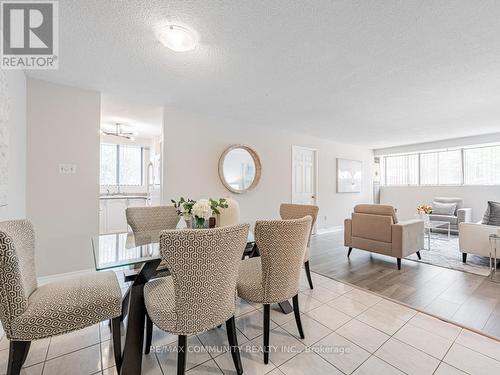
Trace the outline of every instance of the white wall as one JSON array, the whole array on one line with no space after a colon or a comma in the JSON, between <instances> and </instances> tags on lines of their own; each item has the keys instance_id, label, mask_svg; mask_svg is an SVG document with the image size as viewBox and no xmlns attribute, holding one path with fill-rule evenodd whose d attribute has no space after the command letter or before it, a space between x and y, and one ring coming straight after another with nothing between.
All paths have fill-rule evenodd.
<instances>
[{"instance_id":1,"label":"white wall","mask_svg":"<svg viewBox=\"0 0 500 375\"><path fill-rule=\"evenodd\" d=\"M3 72L5 73L7 94L10 99L9 106L10 107L8 124L9 140L9 161L8 184L8 205L0 208L0 220L16 219L25 218L26 214L26 109L26 79L23 71L8 70Z\"/></svg>"},{"instance_id":2,"label":"white wall","mask_svg":"<svg viewBox=\"0 0 500 375\"><path fill-rule=\"evenodd\" d=\"M417 186L389 187L385 186L381 188L381 203L395 206L398 210L398 214L399 218L404 219L413 218L416 213L416 207L421 204L431 204L434 197L460 197L464 199L464 206L472 208L473 221L477 222L482 219L487 206L487 200L500 201L500 186Z\"/></svg>"},{"instance_id":3,"label":"white wall","mask_svg":"<svg viewBox=\"0 0 500 375\"><path fill-rule=\"evenodd\" d=\"M100 96L98 92L84 90L32 79L28 79L27 119L28 123L27 214L34 224L36 232L36 263L38 276L43 276L93 268L93 258L90 238L98 234L99 154ZM59 174L58 167L60 163L76 164L76 174Z\"/></svg>"},{"instance_id":4,"label":"white wall","mask_svg":"<svg viewBox=\"0 0 500 375\"><path fill-rule=\"evenodd\" d=\"M358 203L372 202L372 178L373 154L371 150L361 147L337 143L289 131L259 127L251 124L236 124L230 119L205 117L165 107L164 118L164 158L163 175L164 187L163 201L168 202L181 196L197 199L204 197L222 197L231 195L220 182L218 174L218 161L220 156L227 147L233 144L245 143L255 149L261 159L262 167L262 177L258 186L252 191L243 195L232 195L240 203L242 221L252 223L257 219L275 218L279 216L279 203L291 201L291 160L292 144L319 149L319 202L320 210L317 226L321 229L342 225L345 218L350 216L353 206ZM364 178L362 193L336 193L336 157L363 160Z\"/></svg>"}]
</instances>

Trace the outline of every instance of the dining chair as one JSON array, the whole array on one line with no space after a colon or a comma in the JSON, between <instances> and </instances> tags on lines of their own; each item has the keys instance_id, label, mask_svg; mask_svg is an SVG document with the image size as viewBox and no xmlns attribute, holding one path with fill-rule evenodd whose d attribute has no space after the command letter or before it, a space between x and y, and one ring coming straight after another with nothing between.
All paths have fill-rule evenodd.
<instances>
[{"instance_id":1,"label":"dining chair","mask_svg":"<svg viewBox=\"0 0 500 375\"><path fill-rule=\"evenodd\" d=\"M146 207L130 207L126 209L126 217L128 225L129 225L134 233L138 233L158 231L169 229L175 229L179 220L175 206L148 206Z\"/></svg>"},{"instance_id":2,"label":"dining chair","mask_svg":"<svg viewBox=\"0 0 500 375\"><path fill-rule=\"evenodd\" d=\"M313 289L313 284L311 275L309 262L310 256L310 243L312 231L316 222L318 214L319 207L315 205L306 205L298 204L282 203L280 206L280 215L282 219L296 219L301 218L307 216L312 216L312 221L311 230L309 234L307 246L306 251L304 258L304 266L310 289Z\"/></svg>"},{"instance_id":3,"label":"dining chair","mask_svg":"<svg viewBox=\"0 0 500 375\"><path fill-rule=\"evenodd\" d=\"M179 221L179 217L175 207L171 205L161 206L131 207L126 209L126 219L134 234L135 241L135 245L140 245L144 243L150 243L152 234L158 234L163 230L176 228ZM135 280L139 272L140 266L124 272L124 278L125 282L129 282ZM124 296L122 308L123 314L122 321L127 314L128 305L130 296L128 289ZM164 262L161 262L157 269L158 276L165 276L169 272ZM152 322L147 318L147 329L152 331Z\"/></svg>"},{"instance_id":4,"label":"dining chair","mask_svg":"<svg viewBox=\"0 0 500 375\"><path fill-rule=\"evenodd\" d=\"M235 200L230 198L226 198L226 203L229 207L220 209L220 214L217 215L217 227L221 227L235 225L239 224L240 220L240 208L238 202Z\"/></svg>"},{"instance_id":5,"label":"dining chair","mask_svg":"<svg viewBox=\"0 0 500 375\"><path fill-rule=\"evenodd\" d=\"M298 297L300 274L312 222L310 215L300 219L284 220L257 221L255 225L255 239L260 252L260 256L241 261L237 286L237 291L240 298L254 303L263 304L264 310L264 332L263 341L264 363L268 364L269 358L270 304L283 302L292 298L295 318L300 337L304 339L304 335L301 322Z\"/></svg>"},{"instance_id":6,"label":"dining chair","mask_svg":"<svg viewBox=\"0 0 500 375\"><path fill-rule=\"evenodd\" d=\"M114 272L92 273L39 286L37 283L34 256L35 248L35 234L32 224L26 219L0 222L0 319L7 337L10 341L7 375L18 375L27 357L31 342L85 328L106 320L111 320L114 353L117 369L121 364L121 338L120 334L121 290Z\"/></svg>"},{"instance_id":7,"label":"dining chair","mask_svg":"<svg viewBox=\"0 0 500 375\"><path fill-rule=\"evenodd\" d=\"M237 374L243 373L239 351L234 317L236 300L236 285L239 265L247 240L249 224L210 229L167 230L162 232L160 238L160 252L172 275L148 281L144 288L144 298L147 312L153 323L162 330L178 336L178 355L177 374L184 374L186 365L187 337L219 326L225 322L231 352ZM146 339L146 345L151 345L151 338Z\"/></svg>"}]
</instances>

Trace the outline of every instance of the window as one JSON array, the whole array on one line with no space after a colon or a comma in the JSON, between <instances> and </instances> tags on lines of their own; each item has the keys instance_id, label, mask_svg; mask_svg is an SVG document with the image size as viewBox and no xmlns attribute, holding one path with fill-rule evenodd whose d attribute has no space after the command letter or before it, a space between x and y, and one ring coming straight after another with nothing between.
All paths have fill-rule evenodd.
<instances>
[{"instance_id":1,"label":"window","mask_svg":"<svg viewBox=\"0 0 500 375\"><path fill-rule=\"evenodd\" d=\"M126 145L108 144L102 143L100 149L100 185L142 186L143 182L143 147L132 145Z\"/></svg>"},{"instance_id":2,"label":"window","mask_svg":"<svg viewBox=\"0 0 500 375\"><path fill-rule=\"evenodd\" d=\"M418 154L411 154L409 155L402 155L387 157L385 157L382 166L383 174L382 181L384 181L384 175L385 177L385 185L418 185Z\"/></svg>"},{"instance_id":3,"label":"window","mask_svg":"<svg viewBox=\"0 0 500 375\"><path fill-rule=\"evenodd\" d=\"M500 185L500 145L473 147L449 150L426 152L420 152L404 155L388 155L380 157L381 169L381 184L389 186L406 185Z\"/></svg>"},{"instance_id":4,"label":"window","mask_svg":"<svg viewBox=\"0 0 500 375\"><path fill-rule=\"evenodd\" d=\"M462 169L461 150L453 150L449 151L445 151L424 153L420 153L420 185L460 185L462 182Z\"/></svg>"},{"instance_id":5,"label":"window","mask_svg":"<svg viewBox=\"0 0 500 375\"><path fill-rule=\"evenodd\" d=\"M487 147L464 149L464 184L469 185L500 185L500 146L492 146Z\"/></svg>"}]
</instances>

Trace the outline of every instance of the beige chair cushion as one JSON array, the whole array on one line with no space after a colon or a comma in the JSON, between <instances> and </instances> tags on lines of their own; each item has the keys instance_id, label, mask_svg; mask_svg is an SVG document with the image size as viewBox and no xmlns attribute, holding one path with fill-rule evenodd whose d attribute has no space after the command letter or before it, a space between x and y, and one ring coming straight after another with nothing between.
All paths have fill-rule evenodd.
<instances>
[{"instance_id":1,"label":"beige chair cushion","mask_svg":"<svg viewBox=\"0 0 500 375\"><path fill-rule=\"evenodd\" d=\"M371 204L359 204L354 207L354 213L374 215L391 216L394 224L398 223L398 219L394 207L389 205Z\"/></svg>"},{"instance_id":2,"label":"beige chair cushion","mask_svg":"<svg viewBox=\"0 0 500 375\"><path fill-rule=\"evenodd\" d=\"M144 288L145 304L149 315L152 321L161 329L170 332L176 332L177 316L175 310L175 292L173 279L170 275L166 277L158 278L147 283Z\"/></svg>"},{"instance_id":3,"label":"beige chair cushion","mask_svg":"<svg viewBox=\"0 0 500 375\"><path fill-rule=\"evenodd\" d=\"M12 321L11 326L12 332L9 338L13 340L30 341L66 333L91 326L100 322L120 316L122 296L120 287L114 272L98 272L41 286L29 296L27 310Z\"/></svg>"},{"instance_id":4,"label":"beige chair cushion","mask_svg":"<svg viewBox=\"0 0 500 375\"><path fill-rule=\"evenodd\" d=\"M352 213L352 236L371 240L389 243L392 241L392 231L391 227L393 223L392 216L357 213Z\"/></svg>"}]
</instances>

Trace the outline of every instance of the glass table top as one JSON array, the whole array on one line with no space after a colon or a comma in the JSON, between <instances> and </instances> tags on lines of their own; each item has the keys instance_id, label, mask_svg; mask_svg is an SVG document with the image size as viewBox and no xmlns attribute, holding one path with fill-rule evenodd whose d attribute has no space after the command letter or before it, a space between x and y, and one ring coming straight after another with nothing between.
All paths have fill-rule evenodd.
<instances>
[{"instance_id":1,"label":"glass table top","mask_svg":"<svg viewBox=\"0 0 500 375\"><path fill-rule=\"evenodd\" d=\"M160 232L154 231L155 232L127 233L105 234L92 238L92 245L96 271L138 264L157 259L160 259L159 242ZM251 245L254 241L253 233L249 232L247 243Z\"/></svg>"}]
</instances>

